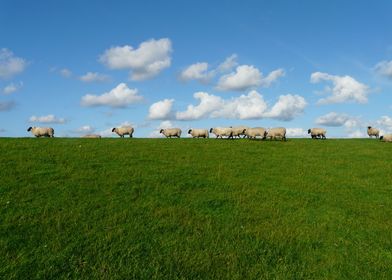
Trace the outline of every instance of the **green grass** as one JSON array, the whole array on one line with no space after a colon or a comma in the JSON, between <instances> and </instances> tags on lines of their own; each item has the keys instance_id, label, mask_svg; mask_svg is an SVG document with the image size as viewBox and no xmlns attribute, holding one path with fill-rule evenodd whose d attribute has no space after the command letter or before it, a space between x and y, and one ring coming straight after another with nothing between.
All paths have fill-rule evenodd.
<instances>
[{"instance_id":1,"label":"green grass","mask_svg":"<svg viewBox=\"0 0 392 280\"><path fill-rule=\"evenodd\" d=\"M285 142L272 141L179 139L0 139L0 279L392 279L392 145L374 140L325 140L296 139Z\"/></svg>"}]
</instances>

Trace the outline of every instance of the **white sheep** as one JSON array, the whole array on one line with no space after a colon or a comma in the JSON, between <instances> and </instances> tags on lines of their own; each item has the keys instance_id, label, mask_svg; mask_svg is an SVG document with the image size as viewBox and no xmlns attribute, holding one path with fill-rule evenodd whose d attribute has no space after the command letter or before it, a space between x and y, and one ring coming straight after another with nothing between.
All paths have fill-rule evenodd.
<instances>
[{"instance_id":1,"label":"white sheep","mask_svg":"<svg viewBox=\"0 0 392 280\"><path fill-rule=\"evenodd\" d=\"M130 139L131 138L133 137L134 129L135 128L131 127L127 126L127 127L114 128L113 127L112 132L114 132L120 136L122 138L124 138L124 135L129 135Z\"/></svg>"},{"instance_id":2,"label":"white sheep","mask_svg":"<svg viewBox=\"0 0 392 280\"><path fill-rule=\"evenodd\" d=\"M319 137L323 139L326 139L326 135L327 131L325 129L321 128L311 128L313 129L308 129L308 134L311 134L312 139L318 139Z\"/></svg>"},{"instance_id":3,"label":"white sheep","mask_svg":"<svg viewBox=\"0 0 392 280\"><path fill-rule=\"evenodd\" d=\"M258 137L256 136L261 136L263 140L264 139L266 138L267 132L265 128L259 127L254 127L256 128L251 128L245 129L244 133L248 138L252 139L256 139Z\"/></svg>"},{"instance_id":4,"label":"white sheep","mask_svg":"<svg viewBox=\"0 0 392 280\"><path fill-rule=\"evenodd\" d=\"M370 126L368 126L367 131L367 135L368 133L369 137L376 136L374 137L379 138L379 129L375 128L373 128Z\"/></svg>"},{"instance_id":5,"label":"white sheep","mask_svg":"<svg viewBox=\"0 0 392 280\"><path fill-rule=\"evenodd\" d=\"M95 134L89 134L82 136L82 138L101 138L101 135Z\"/></svg>"},{"instance_id":6,"label":"white sheep","mask_svg":"<svg viewBox=\"0 0 392 280\"><path fill-rule=\"evenodd\" d=\"M164 129L161 129L160 132L161 133L165 136L166 136L166 138L176 137L180 138L182 132L181 129L177 128L168 128Z\"/></svg>"},{"instance_id":7,"label":"white sheep","mask_svg":"<svg viewBox=\"0 0 392 280\"><path fill-rule=\"evenodd\" d=\"M216 135L216 138L223 138L223 136L228 136L228 138L233 138L233 135L232 128L223 128L217 127L219 128L212 128L210 129L210 133L212 133Z\"/></svg>"},{"instance_id":8,"label":"white sheep","mask_svg":"<svg viewBox=\"0 0 392 280\"><path fill-rule=\"evenodd\" d=\"M209 138L209 134L207 129L189 129L188 132L189 135L190 133L193 138L201 138L199 137L205 138Z\"/></svg>"},{"instance_id":9,"label":"white sheep","mask_svg":"<svg viewBox=\"0 0 392 280\"><path fill-rule=\"evenodd\" d=\"M392 142L392 134L387 134L385 135L384 135L379 138L381 141L388 142Z\"/></svg>"},{"instance_id":10,"label":"white sheep","mask_svg":"<svg viewBox=\"0 0 392 280\"><path fill-rule=\"evenodd\" d=\"M236 127L229 127L232 128L232 136L234 137L238 137L239 139L241 135L246 136L245 131L247 129L249 129L249 127L245 126L240 126Z\"/></svg>"},{"instance_id":11,"label":"white sheep","mask_svg":"<svg viewBox=\"0 0 392 280\"><path fill-rule=\"evenodd\" d=\"M271 138L269 139L275 138L273 139L280 138L285 141L286 141L286 129L282 127L277 127L279 128L273 128L269 129L267 133L266 138Z\"/></svg>"},{"instance_id":12,"label":"white sheep","mask_svg":"<svg viewBox=\"0 0 392 280\"><path fill-rule=\"evenodd\" d=\"M50 127L30 127L26 130L29 132L30 131L32 132L34 136L39 137L43 137L41 136L48 137L54 137L54 129Z\"/></svg>"}]
</instances>

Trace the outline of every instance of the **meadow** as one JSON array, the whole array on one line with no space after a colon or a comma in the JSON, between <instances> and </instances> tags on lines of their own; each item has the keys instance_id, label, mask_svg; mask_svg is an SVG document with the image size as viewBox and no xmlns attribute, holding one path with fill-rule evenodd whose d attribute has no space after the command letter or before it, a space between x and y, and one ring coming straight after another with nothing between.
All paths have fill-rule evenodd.
<instances>
[{"instance_id":1,"label":"meadow","mask_svg":"<svg viewBox=\"0 0 392 280\"><path fill-rule=\"evenodd\" d=\"M40 139L30 138L12 139L2 138L0 145L0 279L392 279L392 144L369 139L334 139L328 140L290 139L286 142L272 141L197 139Z\"/></svg>"}]
</instances>

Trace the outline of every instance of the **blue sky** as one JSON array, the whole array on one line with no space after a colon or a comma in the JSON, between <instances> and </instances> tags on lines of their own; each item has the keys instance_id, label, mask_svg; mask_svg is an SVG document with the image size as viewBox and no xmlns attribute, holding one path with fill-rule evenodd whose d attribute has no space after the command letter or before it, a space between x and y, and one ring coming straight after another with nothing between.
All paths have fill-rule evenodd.
<instances>
[{"instance_id":1,"label":"blue sky","mask_svg":"<svg viewBox=\"0 0 392 280\"><path fill-rule=\"evenodd\" d=\"M281 126L288 128L290 137L304 136L309 127L326 127L329 137L365 137L367 125L378 127L385 133L392 133L392 22L390 1L98 1L6 1L0 2L0 136L32 136L25 130L30 126L52 126L56 135L77 137L89 133L115 137L110 131L114 126L131 125L135 127L135 137L157 137L159 127L202 128L237 125L272 127Z\"/></svg>"}]
</instances>

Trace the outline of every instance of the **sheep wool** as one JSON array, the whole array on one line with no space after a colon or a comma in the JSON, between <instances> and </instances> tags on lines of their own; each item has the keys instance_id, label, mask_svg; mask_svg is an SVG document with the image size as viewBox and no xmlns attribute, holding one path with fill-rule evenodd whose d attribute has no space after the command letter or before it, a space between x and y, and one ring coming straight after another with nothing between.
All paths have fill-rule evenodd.
<instances>
[{"instance_id":1,"label":"sheep wool","mask_svg":"<svg viewBox=\"0 0 392 280\"><path fill-rule=\"evenodd\" d=\"M392 142L392 134L387 134L380 137L381 142L382 141L387 142Z\"/></svg>"},{"instance_id":2,"label":"sheep wool","mask_svg":"<svg viewBox=\"0 0 392 280\"><path fill-rule=\"evenodd\" d=\"M259 127L254 127L256 128L251 128L245 129L244 133L247 137L251 139L256 139L258 135L259 136L263 139L265 139L267 132L265 128Z\"/></svg>"},{"instance_id":3,"label":"sheep wool","mask_svg":"<svg viewBox=\"0 0 392 280\"><path fill-rule=\"evenodd\" d=\"M89 134L82 136L82 138L101 138L101 135L95 134Z\"/></svg>"},{"instance_id":4,"label":"sheep wool","mask_svg":"<svg viewBox=\"0 0 392 280\"><path fill-rule=\"evenodd\" d=\"M232 129L232 136L235 137L239 137L243 135L244 137L246 136L245 131L247 129L249 129L249 127L245 126L240 126L236 127L231 127Z\"/></svg>"},{"instance_id":5,"label":"sheep wool","mask_svg":"<svg viewBox=\"0 0 392 280\"><path fill-rule=\"evenodd\" d=\"M217 127L219 128L212 128L210 129L210 133L212 133L216 135L216 138L223 138L223 136L227 136L229 138L233 138L233 133L232 128L223 128Z\"/></svg>"},{"instance_id":6,"label":"sheep wool","mask_svg":"<svg viewBox=\"0 0 392 280\"><path fill-rule=\"evenodd\" d=\"M129 135L130 139L131 138L133 137L134 129L133 127L121 127L119 128L114 128L113 127L112 132L114 132L120 136L122 138L124 138L124 135Z\"/></svg>"},{"instance_id":7,"label":"sheep wool","mask_svg":"<svg viewBox=\"0 0 392 280\"><path fill-rule=\"evenodd\" d=\"M207 129L189 129L188 134L189 134L194 138L201 138L199 137L205 138L209 138L209 134Z\"/></svg>"},{"instance_id":8,"label":"sheep wool","mask_svg":"<svg viewBox=\"0 0 392 280\"><path fill-rule=\"evenodd\" d=\"M370 137L375 136L377 138L379 138L379 129L371 127L372 126L368 126L367 131L368 136Z\"/></svg>"},{"instance_id":9,"label":"sheep wool","mask_svg":"<svg viewBox=\"0 0 392 280\"><path fill-rule=\"evenodd\" d=\"M286 128L280 127L276 128L272 128L268 130L266 138L274 139L279 138L280 138L285 141L286 141Z\"/></svg>"},{"instance_id":10,"label":"sheep wool","mask_svg":"<svg viewBox=\"0 0 392 280\"><path fill-rule=\"evenodd\" d=\"M165 136L167 137L165 138L170 138L175 137L180 138L182 132L181 129L177 128L167 128L165 129L161 129L160 132L162 134Z\"/></svg>"},{"instance_id":11,"label":"sheep wool","mask_svg":"<svg viewBox=\"0 0 392 280\"><path fill-rule=\"evenodd\" d=\"M37 137L54 137L54 129L50 127L29 127L27 131L31 131L34 136Z\"/></svg>"},{"instance_id":12,"label":"sheep wool","mask_svg":"<svg viewBox=\"0 0 392 280\"><path fill-rule=\"evenodd\" d=\"M314 139L323 138L321 139L326 139L326 135L327 131L325 129L321 128L311 128L313 129L308 129L308 134L311 134L311 138Z\"/></svg>"}]
</instances>

